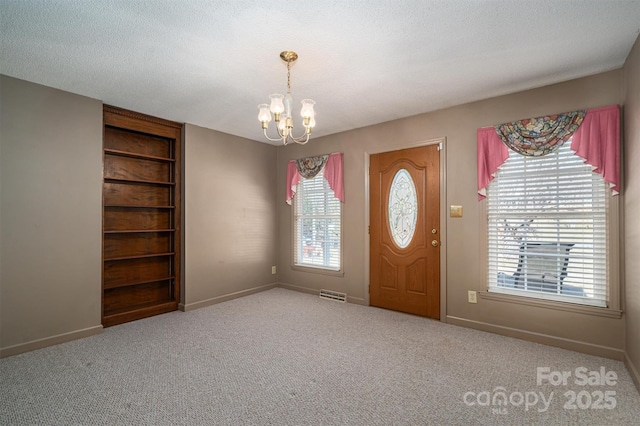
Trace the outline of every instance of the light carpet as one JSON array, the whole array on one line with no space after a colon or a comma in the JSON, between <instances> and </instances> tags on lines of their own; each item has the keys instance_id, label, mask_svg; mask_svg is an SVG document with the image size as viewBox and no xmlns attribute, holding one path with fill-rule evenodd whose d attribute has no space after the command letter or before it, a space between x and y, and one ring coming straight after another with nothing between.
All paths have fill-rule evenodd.
<instances>
[{"instance_id":1,"label":"light carpet","mask_svg":"<svg viewBox=\"0 0 640 426\"><path fill-rule=\"evenodd\" d=\"M637 425L640 418L640 397L623 363L455 326L387 310L323 300L315 296L282 289L275 289L190 312L175 312L105 329L102 334L0 360L0 425L451 425L550 424ZM537 368L547 368L551 381L569 373L566 384L537 383ZM592 384L581 384L585 375ZM599 378L602 367L607 374Z\"/></svg>"}]
</instances>

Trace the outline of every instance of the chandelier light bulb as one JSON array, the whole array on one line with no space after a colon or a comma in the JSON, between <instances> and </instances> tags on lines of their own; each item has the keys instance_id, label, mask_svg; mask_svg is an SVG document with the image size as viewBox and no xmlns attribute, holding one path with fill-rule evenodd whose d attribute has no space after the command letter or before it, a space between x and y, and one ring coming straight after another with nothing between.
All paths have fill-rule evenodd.
<instances>
[{"instance_id":1,"label":"chandelier light bulb","mask_svg":"<svg viewBox=\"0 0 640 426\"><path fill-rule=\"evenodd\" d=\"M314 101L310 99L305 99L301 101L302 106L301 113L301 117L310 119L314 117L315 113L314 109L315 101Z\"/></svg>"},{"instance_id":2,"label":"chandelier light bulb","mask_svg":"<svg viewBox=\"0 0 640 426\"><path fill-rule=\"evenodd\" d=\"M269 111L269 105L265 104L259 104L258 107L259 109L258 120L263 123L268 123L272 121L271 115Z\"/></svg>"},{"instance_id":3,"label":"chandelier light bulb","mask_svg":"<svg viewBox=\"0 0 640 426\"><path fill-rule=\"evenodd\" d=\"M280 114L284 111L285 107L284 108L283 100L284 96L280 94L273 94L269 96L269 97L271 101L270 108L271 112L275 114Z\"/></svg>"}]
</instances>

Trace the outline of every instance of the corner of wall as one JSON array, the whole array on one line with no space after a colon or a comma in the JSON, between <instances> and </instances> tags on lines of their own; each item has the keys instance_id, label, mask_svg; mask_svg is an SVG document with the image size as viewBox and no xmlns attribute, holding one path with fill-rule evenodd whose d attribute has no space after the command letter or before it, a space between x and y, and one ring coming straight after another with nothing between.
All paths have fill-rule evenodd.
<instances>
[{"instance_id":1,"label":"corner of wall","mask_svg":"<svg viewBox=\"0 0 640 426\"><path fill-rule=\"evenodd\" d=\"M622 81L623 99L623 168L623 215L627 218L632 218L640 207L640 173L634 166L640 159L640 36L638 36L624 64ZM625 329L624 340L625 363L636 386L640 392L640 281L637 277L640 272L640 267L637 262L625 261L622 266L624 287ZM640 254L639 248L640 240L640 228L635 220L624 222L623 238L624 250L624 259L637 259Z\"/></svg>"},{"instance_id":2,"label":"corner of wall","mask_svg":"<svg viewBox=\"0 0 640 426\"><path fill-rule=\"evenodd\" d=\"M190 310L249 294L257 289L270 286L278 277L272 273L272 266L277 264L275 255L277 246L276 181L276 170L277 147L268 144L231 135L186 123L185 128L183 166L184 199L183 296L179 309Z\"/></svg>"}]
</instances>

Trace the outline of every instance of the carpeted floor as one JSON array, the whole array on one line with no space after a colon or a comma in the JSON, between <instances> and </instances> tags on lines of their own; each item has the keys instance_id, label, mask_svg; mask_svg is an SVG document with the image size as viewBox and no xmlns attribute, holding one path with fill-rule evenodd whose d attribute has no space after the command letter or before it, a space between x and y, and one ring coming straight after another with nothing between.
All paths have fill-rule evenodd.
<instances>
[{"instance_id":1,"label":"carpeted floor","mask_svg":"<svg viewBox=\"0 0 640 426\"><path fill-rule=\"evenodd\" d=\"M275 289L187 313L175 312L106 329L100 335L0 360L0 425L447 425L544 424L637 425L640 418L640 397L623 363L455 326L387 310L322 300L315 296L279 289ZM541 384L537 384L537 367L549 369ZM565 384L551 385L564 371L570 373ZM582 384L584 375L592 384ZM600 377L601 367L608 373Z\"/></svg>"}]
</instances>

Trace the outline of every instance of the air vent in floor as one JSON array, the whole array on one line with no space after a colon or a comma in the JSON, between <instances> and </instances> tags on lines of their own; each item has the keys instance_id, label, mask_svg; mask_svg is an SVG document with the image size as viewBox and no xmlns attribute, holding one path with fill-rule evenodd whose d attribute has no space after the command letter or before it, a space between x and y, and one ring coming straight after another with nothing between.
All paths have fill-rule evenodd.
<instances>
[{"instance_id":1,"label":"air vent in floor","mask_svg":"<svg viewBox=\"0 0 640 426\"><path fill-rule=\"evenodd\" d=\"M346 302L346 293L337 292L328 290L321 289L323 290L320 290L320 298L324 299L337 301L342 302Z\"/></svg>"}]
</instances>

